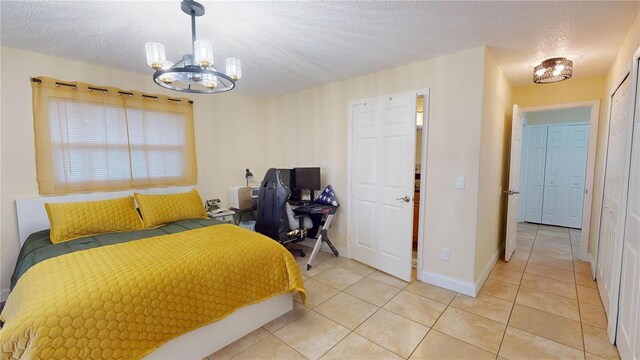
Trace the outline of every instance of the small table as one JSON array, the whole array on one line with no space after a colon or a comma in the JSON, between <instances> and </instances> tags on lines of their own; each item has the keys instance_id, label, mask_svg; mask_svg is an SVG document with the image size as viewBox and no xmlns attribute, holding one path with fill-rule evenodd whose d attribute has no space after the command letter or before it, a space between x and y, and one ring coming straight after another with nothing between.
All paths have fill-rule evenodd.
<instances>
[{"instance_id":1,"label":"small table","mask_svg":"<svg viewBox=\"0 0 640 360\"><path fill-rule=\"evenodd\" d=\"M256 210L256 206L254 205L253 207L241 209L231 208L231 211L238 214L238 219L235 224L239 224L242 220L244 214L248 212L253 220L255 220L255 218L252 211ZM235 222L235 217L234 220Z\"/></svg>"},{"instance_id":2,"label":"small table","mask_svg":"<svg viewBox=\"0 0 640 360\"><path fill-rule=\"evenodd\" d=\"M310 206L304 206L293 208L294 213L303 215L319 214L323 215L320 224L321 228L311 255L308 260L307 266L307 270L310 270L314 264L323 242L327 244L337 258L339 255L338 251L328 237L328 231L335 216L338 207L325 205L314 204Z\"/></svg>"},{"instance_id":3,"label":"small table","mask_svg":"<svg viewBox=\"0 0 640 360\"><path fill-rule=\"evenodd\" d=\"M230 210L228 210L221 212L217 213L207 212L207 216L212 219L215 219L230 224L235 223L235 212Z\"/></svg>"}]
</instances>

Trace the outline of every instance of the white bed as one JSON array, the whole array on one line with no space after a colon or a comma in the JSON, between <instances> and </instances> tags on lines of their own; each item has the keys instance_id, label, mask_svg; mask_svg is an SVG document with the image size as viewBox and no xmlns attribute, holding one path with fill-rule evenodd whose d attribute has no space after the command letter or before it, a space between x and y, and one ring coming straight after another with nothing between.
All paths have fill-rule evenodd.
<instances>
[{"instance_id":1,"label":"white bed","mask_svg":"<svg viewBox=\"0 0 640 360\"><path fill-rule=\"evenodd\" d=\"M146 357L144 359L202 359L256 329L293 309L293 294L283 294L253 305L247 306L233 313L224 319L192 331L176 338L164 344ZM18 220L20 244L22 246L29 235L35 232L49 228L49 221L43 203L86 201L109 199L132 195L134 190L107 192L68 195L60 196L22 198L16 200L17 216ZM143 190L135 190L135 192L150 194L161 194L185 192L190 190L194 187L168 187Z\"/></svg>"}]
</instances>

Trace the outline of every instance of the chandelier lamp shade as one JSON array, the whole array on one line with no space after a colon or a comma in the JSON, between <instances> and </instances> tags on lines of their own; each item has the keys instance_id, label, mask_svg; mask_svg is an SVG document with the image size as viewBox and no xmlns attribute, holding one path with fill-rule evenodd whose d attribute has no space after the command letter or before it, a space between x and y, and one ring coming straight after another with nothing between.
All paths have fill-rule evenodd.
<instances>
[{"instance_id":1,"label":"chandelier lamp shade","mask_svg":"<svg viewBox=\"0 0 640 360\"><path fill-rule=\"evenodd\" d=\"M149 42L145 44L147 64L154 69L153 79L156 84L165 88L181 92L209 94L230 91L235 87L236 82L242 76L240 59L230 58L226 59L224 73L217 70L214 66L213 48L211 42L201 39L196 40L196 18L205 14L204 6L194 0L183 0L181 6L182 11L191 17L192 53L183 55L179 62L174 63L166 59L165 47L161 43Z\"/></svg>"},{"instance_id":2,"label":"chandelier lamp shade","mask_svg":"<svg viewBox=\"0 0 640 360\"><path fill-rule=\"evenodd\" d=\"M569 79L572 77L573 63L572 61L562 57L558 57L545 60L534 68L533 75L533 81L538 84L553 83Z\"/></svg>"}]
</instances>

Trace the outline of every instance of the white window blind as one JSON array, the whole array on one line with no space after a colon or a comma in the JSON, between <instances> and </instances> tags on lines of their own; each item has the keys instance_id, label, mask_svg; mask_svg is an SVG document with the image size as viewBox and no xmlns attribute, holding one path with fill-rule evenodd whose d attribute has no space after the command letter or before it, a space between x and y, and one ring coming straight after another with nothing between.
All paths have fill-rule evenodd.
<instances>
[{"instance_id":1,"label":"white window blind","mask_svg":"<svg viewBox=\"0 0 640 360\"><path fill-rule=\"evenodd\" d=\"M64 184L68 187L81 187L105 184L112 186L131 184L135 186L177 181L187 176L187 165L186 120L184 114L165 111L159 111L57 98L49 98L49 117L51 140L51 150L56 184Z\"/></svg>"}]
</instances>

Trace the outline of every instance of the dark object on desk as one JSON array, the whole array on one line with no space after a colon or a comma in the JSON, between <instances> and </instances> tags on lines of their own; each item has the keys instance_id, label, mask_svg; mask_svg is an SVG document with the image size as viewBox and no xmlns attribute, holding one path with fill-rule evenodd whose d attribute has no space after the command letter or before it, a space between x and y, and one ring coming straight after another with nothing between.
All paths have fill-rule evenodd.
<instances>
[{"instance_id":1,"label":"dark object on desk","mask_svg":"<svg viewBox=\"0 0 640 360\"><path fill-rule=\"evenodd\" d=\"M300 167L298 168L294 168L293 170L295 181L295 186L296 190L300 191L305 190L309 190L310 200L312 203L314 200L314 192L317 190L321 190L321 182L320 167Z\"/></svg>"},{"instance_id":2,"label":"dark object on desk","mask_svg":"<svg viewBox=\"0 0 640 360\"><path fill-rule=\"evenodd\" d=\"M302 201L302 196L303 190L308 190L310 195L310 202L313 202L314 198L314 191L321 190L321 185L320 168L316 167L298 167L300 168L286 169L279 169L281 181L291 191L289 202L293 205L297 202Z\"/></svg>"},{"instance_id":3,"label":"dark object on desk","mask_svg":"<svg viewBox=\"0 0 640 360\"><path fill-rule=\"evenodd\" d=\"M261 184L258 199L258 206L257 217L255 227L255 231L272 238L284 245L290 243L302 241L306 238L307 230L302 227L304 215L297 215L299 226L297 229L292 227L286 212L287 201L290 195L290 191L281 180L279 169L271 168L267 172ZM302 257L306 256L303 250L299 250Z\"/></svg>"}]
</instances>

